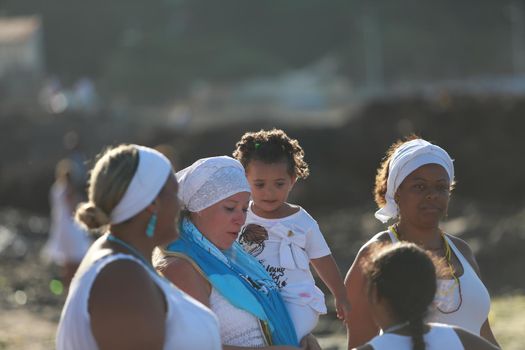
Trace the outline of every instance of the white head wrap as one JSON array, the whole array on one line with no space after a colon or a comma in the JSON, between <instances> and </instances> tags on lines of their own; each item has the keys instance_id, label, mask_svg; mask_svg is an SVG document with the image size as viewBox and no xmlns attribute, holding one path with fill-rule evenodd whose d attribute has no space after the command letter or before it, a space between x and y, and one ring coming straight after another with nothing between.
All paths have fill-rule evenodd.
<instances>
[{"instance_id":1,"label":"white head wrap","mask_svg":"<svg viewBox=\"0 0 525 350\"><path fill-rule=\"evenodd\" d=\"M401 145L393 154L389 164L389 173L387 181L387 189L385 197L386 203L384 207L379 209L375 214L376 218L384 223L398 215L398 207L395 201L394 196L399 186L407 176L420 167L426 164L440 164L447 172L451 183L454 179L454 170L453 161L445 150L422 139L415 139Z\"/></svg>"},{"instance_id":2,"label":"white head wrap","mask_svg":"<svg viewBox=\"0 0 525 350\"><path fill-rule=\"evenodd\" d=\"M185 208L191 212L198 212L213 205L222 200L240 192L251 192L250 187L245 175L245 170L239 161L227 156L212 157L200 159L190 166L176 173L179 184L179 196Z\"/></svg>"},{"instance_id":3,"label":"white head wrap","mask_svg":"<svg viewBox=\"0 0 525 350\"><path fill-rule=\"evenodd\" d=\"M172 166L169 160L161 153L153 149L146 147L137 145L133 145L138 151L138 164L137 169L123 197L110 214L110 222L113 224L118 224L134 216L153 202L166 182L169 175L172 171Z\"/></svg>"}]
</instances>

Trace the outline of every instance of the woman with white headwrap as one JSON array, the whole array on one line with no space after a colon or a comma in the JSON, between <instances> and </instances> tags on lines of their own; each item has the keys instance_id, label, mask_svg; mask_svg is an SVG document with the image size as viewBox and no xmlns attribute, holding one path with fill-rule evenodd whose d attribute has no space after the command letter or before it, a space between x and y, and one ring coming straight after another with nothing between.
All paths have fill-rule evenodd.
<instances>
[{"instance_id":1,"label":"woman with white headwrap","mask_svg":"<svg viewBox=\"0 0 525 350\"><path fill-rule=\"evenodd\" d=\"M378 170L374 192L376 202L380 208L375 214L376 218L384 223L395 219L395 223L376 235L362 247L348 273L345 282L352 309L347 325L349 349L362 345L378 334L380 330L373 320L368 302L366 283L361 267L361 261L366 258L370 244L377 241L388 242L406 241L414 243L444 259L450 268L450 278L439 279L437 292L427 320L415 319L405 326L408 332L414 335L421 335L423 321L437 322L461 327L490 341L497 344L487 319L490 307L490 297L486 288L479 277L479 269L472 252L467 243L460 239L445 233L440 228L440 220L446 216L451 192L454 185L454 170L453 161L445 150L422 139L413 136L395 143L389 149Z\"/></svg>"},{"instance_id":2,"label":"woman with white headwrap","mask_svg":"<svg viewBox=\"0 0 525 350\"><path fill-rule=\"evenodd\" d=\"M177 197L178 186L169 159L153 149L136 145L122 145L107 151L99 158L91 173L89 187L89 200L77 209L77 218L90 228L104 228L106 233L94 243L84 258L71 284L58 328L56 346L58 350L133 349L221 349L217 318L203 305L178 289L157 273L150 262L154 246L166 244L177 237L176 221L180 207Z\"/></svg>"},{"instance_id":3,"label":"woman with white headwrap","mask_svg":"<svg viewBox=\"0 0 525 350\"><path fill-rule=\"evenodd\" d=\"M186 211L181 222L179 239L167 245L160 255L153 260L158 270L175 284L213 310L219 319L222 344L224 349L241 347L246 348L291 349L299 346L294 328L274 281L266 272L261 264L242 249L236 239L245 221L250 195L250 187L245 176L244 168L237 160L226 156L201 159L176 174L179 184L179 196Z\"/></svg>"}]
</instances>

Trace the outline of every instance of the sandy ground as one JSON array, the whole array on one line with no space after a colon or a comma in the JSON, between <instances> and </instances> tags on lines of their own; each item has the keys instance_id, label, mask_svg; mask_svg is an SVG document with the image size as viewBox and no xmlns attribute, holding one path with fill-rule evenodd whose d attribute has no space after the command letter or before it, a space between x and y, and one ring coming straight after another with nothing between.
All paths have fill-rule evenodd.
<instances>
[{"instance_id":1,"label":"sandy ground","mask_svg":"<svg viewBox=\"0 0 525 350\"><path fill-rule=\"evenodd\" d=\"M0 350L7 349L19 350L28 349L54 349L54 339L61 309L65 299L65 294L57 295L50 291L50 282L58 277L57 269L43 263L39 257L39 252L46 239L48 223L46 218L22 215L19 211L0 210ZM495 335L505 349L514 350L525 349L520 335L524 325L523 311L525 306L524 289L514 288L518 293L516 297L501 295L493 298L491 321ZM341 350L346 348L346 334L344 326L335 317L333 306L329 296L327 296L328 315L322 316L314 333L318 338L323 350ZM349 244L342 233L352 217L348 212L329 221L337 224L331 225L331 232L342 232L331 237L333 248L342 247L348 250ZM339 256L349 255L341 251ZM498 254L498 262L503 258Z\"/></svg>"},{"instance_id":2,"label":"sandy ground","mask_svg":"<svg viewBox=\"0 0 525 350\"><path fill-rule=\"evenodd\" d=\"M39 315L33 313L25 309L16 309L18 310L2 311L0 315L0 349L37 350L54 349L54 337L56 329L56 323L49 320Z\"/></svg>"}]
</instances>

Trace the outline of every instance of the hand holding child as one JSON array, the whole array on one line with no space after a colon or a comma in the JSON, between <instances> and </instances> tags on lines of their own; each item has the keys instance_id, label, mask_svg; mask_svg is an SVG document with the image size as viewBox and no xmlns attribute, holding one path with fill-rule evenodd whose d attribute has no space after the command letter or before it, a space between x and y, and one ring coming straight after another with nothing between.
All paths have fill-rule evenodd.
<instances>
[{"instance_id":1,"label":"hand holding child","mask_svg":"<svg viewBox=\"0 0 525 350\"><path fill-rule=\"evenodd\" d=\"M344 322L349 318L349 314L351 310L351 306L346 296L343 297L335 299L335 305L337 314L337 318L343 321Z\"/></svg>"}]
</instances>

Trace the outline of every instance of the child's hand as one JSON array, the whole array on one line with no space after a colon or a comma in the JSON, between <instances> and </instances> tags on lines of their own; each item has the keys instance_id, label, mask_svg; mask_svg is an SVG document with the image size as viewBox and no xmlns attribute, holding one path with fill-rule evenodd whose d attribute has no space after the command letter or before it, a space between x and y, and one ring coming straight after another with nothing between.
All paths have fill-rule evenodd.
<instances>
[{"instance_id":1,"label":"child's hand","mask_svg":"<svg viewBox=\"0 0 525 350\"><path fill-rule=\"evenodd\" d=\"M303 337L303 338L300 342L300 348L304 350L322 350L316 338L310 333Z\"/></svg>"},{"instance_id":2,"label":"child's hand","mask_svg":"<svg viewBox=\"0 0 525 350\"><path fill-rule=\"evenodd\" d=\"M240 236L240 240L250 244L256 243L260 243L268 239L268 234L265 228L259 225L255 224L249 224L244 227L242 231Z\"/></svg>"},{"instance_id":3,"label":"child's hand","mask_svg":"<svg viewBox=\"0 0 525 350\"><path fill-rule=\"evenodd\" d=\"M335 299L335 305L337 314L337 318L343 321L348 320L350 311L351 311L351 306L349 302L346 297L344 297Z\"/></svg>"}]
</instances>

